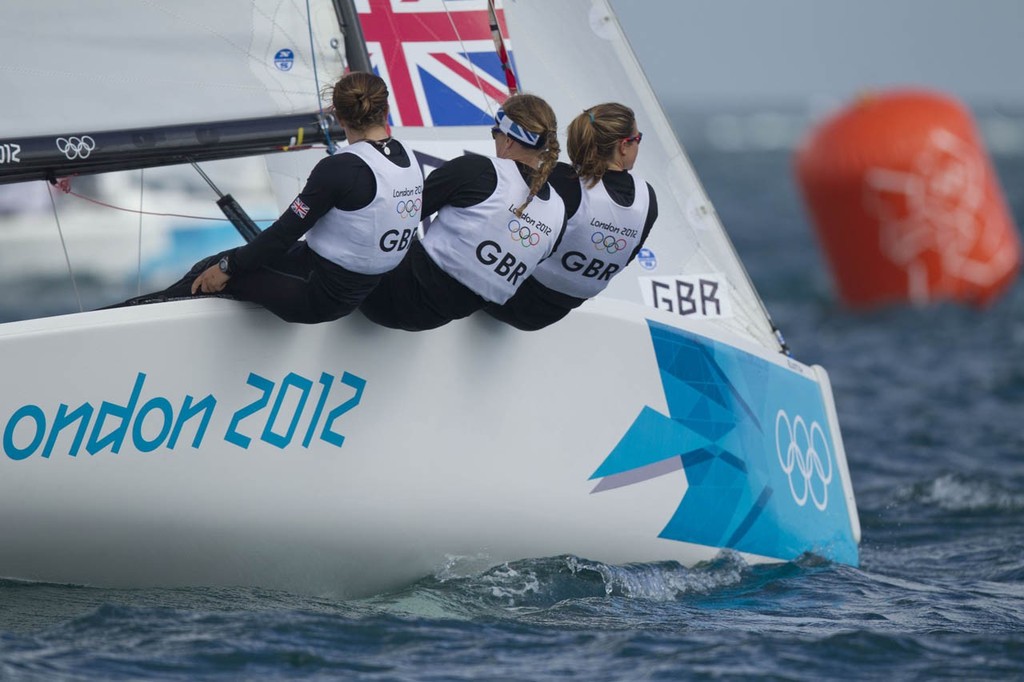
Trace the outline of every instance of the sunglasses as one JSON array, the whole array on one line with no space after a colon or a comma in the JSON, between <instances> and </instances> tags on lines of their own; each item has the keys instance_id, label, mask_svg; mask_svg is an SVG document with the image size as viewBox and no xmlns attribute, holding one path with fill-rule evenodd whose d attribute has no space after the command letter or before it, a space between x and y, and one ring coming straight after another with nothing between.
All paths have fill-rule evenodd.
<instances>
[{"instance_id":1,"label":"sunglasses","mask_svg":"<svg viewBox=\"0 0 1024 682\"><path fill-rule=\"evenodd\" d=\"M638 132L635 136L624 138L623 137L624 141L630 142L634 142L638 144L640 143L643 137L643 132Z\"/></svg>"},{"instance_id":2,"label":"sunglasses","mask_svg":"<svg viewBox=\"0 0 1024 682\"><path fill-rule=\"evenodd\" d=\"M491 131L492 139L496 139L497 135L503 132L496 126L491 128Z\"/></svg>"}]
</instances>

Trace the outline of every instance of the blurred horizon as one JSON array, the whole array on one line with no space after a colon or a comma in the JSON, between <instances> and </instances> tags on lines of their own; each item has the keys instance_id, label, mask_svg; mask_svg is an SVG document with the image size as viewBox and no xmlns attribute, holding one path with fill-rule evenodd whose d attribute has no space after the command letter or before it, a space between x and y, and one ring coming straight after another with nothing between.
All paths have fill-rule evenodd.
<instances>
[{"instance_id":1,"label":"blurred horizon","mask_svg":"<svg viewBox=\"0 0 1024 682\"><path fill-rule=\"evenodd\" d=\"M1019 0L987 0L983 3L960 0L859 0L855 3L838 0L647 0L643 1L609 0L642 66L666 108L687 107L736 108L756 104L774 107L834 108L867 91L904 87L930 88L958 98L973 107L1009 107L1024 112L1024 41L1020 40L1024 17L1024 3Z\"/></svg>"},{"instance_id":2,"label":"blurred horizon","mask_svg":"<svg viewBox=\"0 0 1024 682\"><path fill-rule=\"evenodd\" d=\"M770 151L791 151L825 119L847 107L848 103L835 103L832 109L822 106L801 106L796 103L787 105L777 102L748 102L727 107L723 105L684 106L667 104L662 100L662 105L677 137L685 149L725 152ZM1024 105L1020 108L975 104L961 100L961 104L968 110L989 153L996 156L1024 154Z\"/></svg>"}]
</instances>

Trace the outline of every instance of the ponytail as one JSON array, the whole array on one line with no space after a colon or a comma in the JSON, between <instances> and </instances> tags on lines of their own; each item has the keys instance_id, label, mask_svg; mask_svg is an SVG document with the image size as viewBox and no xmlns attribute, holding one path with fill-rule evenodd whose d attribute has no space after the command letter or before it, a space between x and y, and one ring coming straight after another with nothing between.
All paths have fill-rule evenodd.
<instances>
[{"instance_id":1,"label":"ponytail","mask_svg":"<svg viewBox=\"0 0 1024 682\"><path fill-rule=\"evenodd\" d=\"M585 181L587 188L594 187L601 179L607 170L614 155L616 146L620 140L631 136L636 123L634 112L630 108L618 103L604 103L587 109L573 120L568 127L567 142L569 157L578 176Z\"/></svg>"}]
</instances>

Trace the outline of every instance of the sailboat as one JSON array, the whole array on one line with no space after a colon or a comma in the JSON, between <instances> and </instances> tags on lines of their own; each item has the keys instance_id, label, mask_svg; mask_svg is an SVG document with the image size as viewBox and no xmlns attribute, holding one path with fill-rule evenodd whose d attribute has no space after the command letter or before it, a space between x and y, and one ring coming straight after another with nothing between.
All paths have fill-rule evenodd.
<instances>
[{"instance_id":1,"label":"sailboat","mask_svg":"<svg viewBox=\"0 0 1024 682\"><path fill-rule=\"evenodd\" d=\"M673 560L689 567L728 550L752 563L789 561L809 553L843 564L857 565L860 524L827 371L794 358L767 313L606 0L444 0L281 3L269 0L155 3L63 1L2 8L7 98L0 182L18 182L248 155L264 155L280 207L289 205L313 163L343 142L318 94L347 68L376 70L391 85L393 134L414 149L426 172L459 153L493 151L488 132L495 111L514 83L549 100L564 125L587 105L618 100L635 110L645 142L636 169L659 193L660 217L641 255L598 296L553 326L527 334L478 314L429 332L411 333L377 327L357 314L327 325L290 325L255 305L211 298L76 313L0 324L0 520L0 576L91 585L254 585L359 596L397 588L453 565L485 567L520 559L570 554L611 564Z\"/></svg>"}]
</instances>

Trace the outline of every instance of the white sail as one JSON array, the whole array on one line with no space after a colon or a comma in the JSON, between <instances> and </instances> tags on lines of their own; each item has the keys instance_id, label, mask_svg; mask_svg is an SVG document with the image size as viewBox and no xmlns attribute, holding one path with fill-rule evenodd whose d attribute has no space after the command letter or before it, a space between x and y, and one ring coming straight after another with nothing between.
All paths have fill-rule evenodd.
<instances>
[{"instance_id":1,"label":"white sail","mask_svg":"<svg viewBox=\"0 0 1024 682\"><path fill-rule=\"evenodd\" d=\"M343 41L331 0L310 0L315 30L312 50L304 3L269 0L175 0L171 2L141 2L121 0L13 0L0 7L0 40L6 55L0 63L0 80L3 84L4 114L3 137L65 134L247 118L316 111L319 107L318 87L331 84L344 71ZM314 76L314 60L320 73Z\"/></svg>"},{"instance_id":2,"label":"white sail","mask_svg":"<svg viewBox=\"0 0 1024 682\"><path fill-rule=\"evenodd\" d=\"M637 277L721 274L732 316L715 317L715 322L771 348L780 347L763 307L746 274L717 215L640 66L607 0L512 0L505 5L511 34L517 45L516 61L525 89L545 97L556 110L562 129L588 105L613 101L624 103L636 112L639 129L645 134L634 171L652 184L658 196L659 218L646 245L657 261L652 270L644 270L642 262L635 261L628 270L613 279L603 295L638 302L645 300ZM552 60L544 46L558 45L561 58Z\"/></svg>"}]
</instances>

